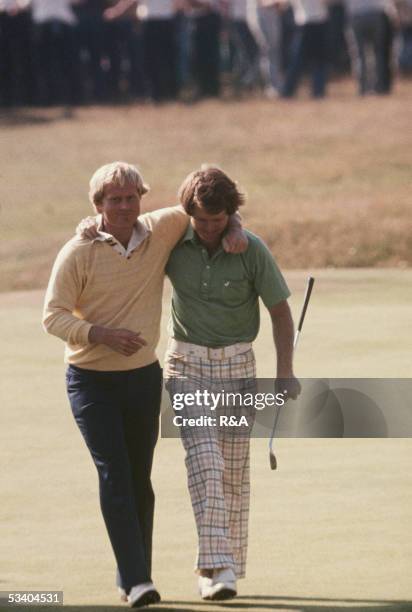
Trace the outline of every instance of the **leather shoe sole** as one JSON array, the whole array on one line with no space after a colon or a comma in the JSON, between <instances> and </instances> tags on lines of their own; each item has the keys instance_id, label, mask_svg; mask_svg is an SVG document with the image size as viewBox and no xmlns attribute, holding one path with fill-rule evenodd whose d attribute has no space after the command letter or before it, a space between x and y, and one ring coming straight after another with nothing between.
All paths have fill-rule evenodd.
<instances>
[{"instance_id":1,"label":"leather shoe sole","mask_svg":"<svg viewBox=\"0 0 412 612\"><path fill-rule=\"evenodd\" d=\"M202 598L206 600L218 601L222 601L234 598L237 594L236 588L232 588L228 585L221 584L223 585L216 585L216 587L211 587L209 592Z\"/></svg>"},{"instance_id":2,"label":"leather shoe sole","mask_svg":"<svg viewBox=\"0 0 412 612\"><path fill-rule=\"evenodd\" d=\"M155 590L149 590L136 600L131 603L130 607L134 608L138 608L153 604L160 602L160 594Z\"/></svg>"}]
</instances>

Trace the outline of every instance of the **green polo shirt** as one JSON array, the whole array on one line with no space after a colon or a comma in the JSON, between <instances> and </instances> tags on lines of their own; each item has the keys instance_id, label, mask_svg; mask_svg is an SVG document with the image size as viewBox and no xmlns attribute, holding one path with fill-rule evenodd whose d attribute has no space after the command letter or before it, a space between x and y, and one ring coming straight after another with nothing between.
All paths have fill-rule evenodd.
<instances>
[{"instance_id":1,"label":"green polo shirt","mask_svg":"<svg viewBox=\"0 0 412 612\"><path fill-rule=\"evenodd\" d=\"M250 232L246 231L249 243L247 250L241 254L228 254L221 248L210 257L205 247L201 245L191 225L189 225L186 234L170 255L166 270L174 288L169 329L170 335L177 340L212 347L219 347L241 342L250 342L255 339L259 330L259 296L267 309L288 298L290 293L283 277L266 245L256 236Z\"/></svg>"}]
</instances>

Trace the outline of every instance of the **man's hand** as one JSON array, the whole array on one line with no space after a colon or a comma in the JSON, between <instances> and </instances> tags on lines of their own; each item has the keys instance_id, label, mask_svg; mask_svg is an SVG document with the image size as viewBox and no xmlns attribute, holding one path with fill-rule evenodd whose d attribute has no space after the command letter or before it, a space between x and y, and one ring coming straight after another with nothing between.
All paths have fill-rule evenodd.
<instances>
[{"instance_id":1,"label":"man's hand","mask_svg":"<svg viewBox=\"0 0 412 612\"><path fill-rule=\"evenodd\" d=\"M108 8L103 12L103 19L107 21L111 21L120 17L130 8L135 5L137 9L138 0L119 0L115 5Z\"/></svg>"},{"instance_id":2,"label":"man's hand","mask_svg":"<svg viewBox=\"0 0 412 612\"><path fill-rule=\"evenodd\" d=\"M209 11L211 11L213 7L213 3L209 0L189 0L189 4L194 8L205 9Z\"/></svg>"},{"instance_id":3,"label":"man's hand","mask_svg":"<svg viewBox=\"0 0 412 612\"><path fill-rule=\"evenodd\" d=\"M245 233L241 227L236 229L232 228L226 235L222 240L222 244L225 251L229 253L236 254L242 253L246 251L248 247L248 239Z\"/></svg>"},{"instance_id":4,"label":"man's hand","mask_svg":"<svg viewBox=\"0 0 412 612\"><path fill-rule=\"evenodd\" d=\"M241 218L240 214L237 212L230 216L227 228L226 234L222 240L222 244L225 251L229 253L236 254L242 253L246 251L248 247L248 238L242 227Z\"/></svg>"},{"instance_id":5,"label":"man's hand","mask_svg":"<svg viewBox=\"0 0 412 612\"><path fill-rule=\"evenodd\" d=\"M76 228L76 234L82 238L86 238L90 240L94 240L98 235L98 224L97 217L93 216L89 216L82 219Z\"/></svg>"},{"instance_id":6,"label":"man's hand","mask_svg":"<svg viewBox=\"0 0 412 612\"><path fill-rule=\"evenodd\" d=\"M275 382L275 387L276 393L282 393L285 397L285 402L289 399L297 399L301 392L301 386L299 380L292 374L288 377L278 377Z\"/></svg>"},{"instance_id":7,"label":"man's hand","mask_svg":"<svg viewBox=\"0 0 412 612\"><path fill-rule=\"evenodd\" d=\"M89 341L94 344L104 344L116 352L126 356L130 356L134 354L148 343L141 337L140 332L135 332L125 329L112 329L100 326L92 326L89 333Z\"/></svg>"}]
</instances>

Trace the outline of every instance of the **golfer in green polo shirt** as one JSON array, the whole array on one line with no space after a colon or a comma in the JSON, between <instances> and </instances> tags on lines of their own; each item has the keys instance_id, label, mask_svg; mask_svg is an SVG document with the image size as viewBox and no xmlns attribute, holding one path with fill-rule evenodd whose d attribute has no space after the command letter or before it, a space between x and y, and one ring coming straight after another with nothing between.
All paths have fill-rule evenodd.
<instances>
[{"instance_id":1,"label":"golfer in green polo shirt","mask_svg":"<svg viewBox=\"0 0 412 612\"><path fill-rule=\"evenodd\" d=\"M200 429L189 426L180 426L181 439L185 448L189 489L198 532L198 550L196 569L199 576L199 591L203 599L218 600L229 599L237 594L236 580L245 576L250 486L249 479L249 440L253 422L253 408L249 410L245 435L235 435L224 426L216 426L209 420L214 412L200 402L185 404L185 397L198 391L229 390L234 393L254 389L256 370L252 343L259 331L259 296L271 315L277 360L276 378L282 379L290 397L296 398L300 391L300 385L293 373L293 323L287 300L290 293L283 277L266 245L254 234L247 232L248 249L240 254L229 254L222 249L222 242L230 215L236 212L244 200L235 183L219 168L204 167L188 176L180 187L179 196L181 203L192 220L183 238L171 253L166 270L173 286L170 338L165 363L166 385L174 406L182 417L201 417L206 426ZM175 403L178 396L181 406Z\"/></svg>"}]
</instances>

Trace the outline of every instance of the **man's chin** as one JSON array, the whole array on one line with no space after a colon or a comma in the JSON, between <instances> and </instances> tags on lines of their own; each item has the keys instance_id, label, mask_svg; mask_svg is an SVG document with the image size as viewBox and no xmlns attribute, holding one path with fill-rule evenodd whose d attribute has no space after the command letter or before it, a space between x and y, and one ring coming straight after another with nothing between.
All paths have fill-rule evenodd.
<instances>
[{"instance_id":1,"label":"man's chin","mask_svg":"<svg viewBox=\"0 0 412 612\"><path fill-rule=\"evenodd\" d=\"M137 219L121 219L112 224L112 226L117 228L120 229L124 229L128 228L133 227Z\"/></svg>"},{"instance_id":2,"label":"man's chin","mask_svg":"<svg viewBox=\"0 0 412 612\"><path fill-rule=\"evenodd\" d=\"M217 236L211 237L204 237L200 236L201 241L206 245L209 246L214 246L220 242L220 237L215 237Z\"/></svg>"}]
</instances>

